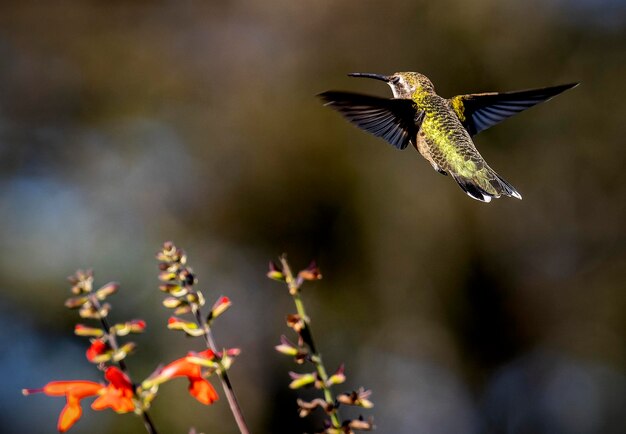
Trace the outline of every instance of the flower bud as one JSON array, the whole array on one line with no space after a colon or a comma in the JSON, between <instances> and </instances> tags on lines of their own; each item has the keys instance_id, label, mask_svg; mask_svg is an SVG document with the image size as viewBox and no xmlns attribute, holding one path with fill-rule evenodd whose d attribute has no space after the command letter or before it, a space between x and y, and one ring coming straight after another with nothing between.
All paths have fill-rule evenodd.
<instances>
[{"instance_id":1,"label":"flower bud","mask_svg":"<svg viewBox=\"0 0 626 434\"><path fill-rule=\"evenodd\" d=\"M269 270L267 274L267 277L274 280L281 281L285 281L286 276L284 274L279 268L273 261L269 261Z\"/></svg>"},{"instance_id":2,"label":"flower bud","mask_svg":"<svg viewBox=\"0 0 626 434\"><path fill-rule=\"evenodd\" d=\"M99 300L103 300L107 298L108 296L113 294L116 293L119 288L119 284L114 282L110 282L100 288L95 292L96 296Z\"/></svg>"},{"instance_id":3,"label":"flower bud","mask_svg":"<svg viewBox=\"0 0 626 434\"><path fill-rule=\"evenodd\" d=\"M321 407L324 411L328 413L334 409L333 405L328 403L324 400L320 398L313 399L312 401L308 402L298 398L297 402L299 409L299 417L306 417L314 410L318 407Z\"/></svg>"},{"instance_id":4,"label":"flower bud","mask_svg":"<svg viewBox=\"0 0 626 434\"><path fill-rule=\"evenodd\" d=\"M204 335L204 330L199 328L199 326L194 322L186 321L176 317L170 317L168 321L168 328L172 330L181 330L191 336L195 337Z\"/></svg>"},{"instance_id":5,"label":"flower bud","mask_svg":"<svg viewBox=\"0 0 626 434\"><path fill-rule=\"evenodd\" d=\"M88 302L89 298L86 296L78 296L80 297L75 297L69 298L66 300L64 304L66 308L73 309L78 308L83 306L84 304Z\"/></svg>"},{"instance_id":6,"label":"flower bud","mask_svg":"<svg viewBox=\"0 0 626 434\"><path fill-rule=\"evenodd\" d=\"M371 408L375 405L368 399L372 392L361 387L356 391L349 393L345 393L341 394L337 397L337 401L343 404L363 407L364 408Z\"/></svg>"},{"instance_id":7,"label":"flower bud","mask_svg":"<svg viewBox=\"0 0 626 434\"><path fill-rule=\"evenodd\" d=\"M327 382L327 386L330 386L343 383L346 379L344 372L345 368L343 363L340 366L335 373L328 378Z\"/></svg>"},{"instance_id":8,"label":"flower bud","mask_svg":"<svg viewBox=\"0 0 626 434\"><path fill-rule=\"evenodd\" d=\"M171 296L165 298L162 303L164 307L172 309L175 308L180 307L184 302L186 305L186 301L180 300L180 299L176 297Z\"/></svg>"},{"instance_id":9,"label":"flower bud","mask_svg":"<svg viewBox=\"0 0 626 434\"><path fill-rule=\"evenodd\" d=\"M193 285L198 282L197 281L197 280L192 272L190 268L183 268L178 274L177 278L185 285Z\"/></svg>"},{"instance_id":10,"label":"flower bud","mask_svg":"<svg viewBox=\"0 0 626 434\"><path fill-rule=\"evenodd\" d=\"M93 274L92 270L88 270L84 271L79 269L75 273L74 275L68 277L68 279L72 284L71 293L78 295L91 292L92 290L93 278Z\"/></svg>"},{"instance_id":11,"label":"flower bud","mask_svg":"<svg viewBox=\"0 0 626 434\"><path fill-rule=\"evenodd\" d=\"M290 356L295 356L299 353L299 349L286 338L286 336L282 335L281 338L281 344L276 346L275 347L276 350L281 353Z\"/></svg>"},{"instance_id":12,"label":"flower bud","mask_svg":"<svg viewBox=\"0 0 626 434\"><path fill-rule=\"evenodd\" d=\"M175 283L167 283L159 286L159 289L164 292L165 292L174 297L181 297L187 294L188 292L187 288L186 288Z\"/></svg>"},{"instance_id":13,"label":"flower bud","mask_svg":"<svg viewBox=\"0 0 626 434\"><path fill-rule=\"evenodd\" d=\"M136 344L133 342L129 342L121 346L114 354L113 352L112 359L113 361L118 362L122 360L128 356L128 354L132 352L136 348Z\"/></svg>"},{"instance_id":14,"label":"flower bud","mask_svg":"<svg viewBox=\"0 0 626 434\"><path fill-rule=\"evenodd\" d=\"M98 311L91 303L86 303L79 309L79 315L83 318L98 319L105 318L108 314L110 310L111 305L105 302Z\"/></svg>"},{"instance_id":15,"label":"flower bud","mask_svg":"<svg viewBox=\"0 0 626 434\"><path fill-rule=\"evenodd\" d=\"M112 350L108 344L103 339L97 339L93 340L90 346L86 352L86 357L90 362L95 363L101 363L106 362L110 360L112 355Z\"/></svg>"},{"instance_id":16,"label":"flower bud","mask_svg":"<svg viewBox=\"0 0 626 434\"><path fill-rule=\"evenodd\" d=\"M188 313L189 313L193 310L192 309L191 305L187 304L185 304L175 309L174 312L175 315L182 315Z\"/></svg>"},{"instance_id":17,"label":"flower bud","mask_svg":"<svg viewBox=\"0 0 626 434\"><path fill-rule=\"evenodd\" d=\"M315 261L312 261L306 269L302 270L298 273L298 277L304 280L320 280L322 277L320 270L317 266Z\"/></svg>"},{"instance_id":18,"label":"flower bud","mask_svg":"<svg viewBox=\"0 0 626 434\"><path fill-rule=\"evenodd\" d=\"M286 320L287 326L293 329L296 333L300 333L305 327L305 323L301 316L297 314L289 314L291 315L287 315Z\"/></svg>"},{"instance_id":19,"label":"flower bud","mask_svg":"<svg viewBox=\"0 0 626 434\"><path fill-rule=\"evenodd\" d=\"M145 321L141 320L134 320L123 323L115 324L110 330L118 336L124 336L130 333L139 333L143 332L146 326Z\"/></svg>"},{"instance_id":20,"label":"flower bud","mask_svg":"<svg viewBox=\"0 0 626 434\"><path fill-rule=\"evenodd\" d=\"M358 417L360 418L349 421L348 426L350 428L353 430L366 431L370 431L374 429L373 418L369 418L367 422L360 416Z\"/></svg>"},{"instance_id":21,"label":"flower bud","mask_svg":"<svg viewBox=\"0 0 626 434\"><path fill-rule=\"evenodd\" d=\"M187 294L185 298L188 303L193 305L202 306L205 304L205 300L203 294L199 291L192 291Z\"/></svg>"},{"instance_id":22,"label":"flower bud","mask_svg":"<svg viewBox=\"0 0 626 434\"><path fill-rule=\"evenodd\" d=\"M317 379L317 374L313 373L297 374L299 373L289 372L289 374L292 379L291 383L289 384L289 388L294 389L302 388L302 387L313 384Z\"/></svg>"},{"instance_id":23,"label":"flower bud","mask_svg":"<svg viewBox=\"0 0 626 434\"><path fill-rule=\"evenodd\" d=\"M225 296L221 296L213 306L208 316L207 321L211 321L219 316L227 310L232 304L229 298Z\"/></svg>"},{"instance_id":24,"label":"flower bud","mask_svg":"<svg viewBox=\"0 0 626 434\"><path fill-rule=\"evenodd\" d=\"M100 328L86 326L82 324L76 324L74 329L74 333L78 336L100 337L104 335L104 331Z\"/></svg>"},{"instance_id":25,"label":"flower bud","mask_svg":"<svg viewBox=\"0 0 626 434\"><path fill-rule=\"evenodd\" d=\"M168 271L167 270L159 273L158 278L160 280L164 282L170 282L176 280L177 276L177 273Z\"/></svg>"}]
</instances>

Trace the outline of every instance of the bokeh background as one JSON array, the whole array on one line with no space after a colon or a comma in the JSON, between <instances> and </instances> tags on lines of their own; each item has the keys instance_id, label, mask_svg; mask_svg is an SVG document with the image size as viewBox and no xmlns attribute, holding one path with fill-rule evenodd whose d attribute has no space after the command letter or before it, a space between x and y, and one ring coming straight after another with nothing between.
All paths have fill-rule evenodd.
<instances>
[{"instance_id":1,"label":"bokeh background","mask_svg":"<svg viewBox=\"0 0 626 434\"><path fill-rule=\"evenodd\" d=\"M256 433L313 432L321 421L299 419L286 371L299 368L272 349L286 329L283 317L295 309L284 287L265 278L267 263L285 251L296 269L316 258L325 278L304 288L314 330L329 369L346 362L349 388L363 385L373 390L375 420L380 433L468 434L473 433L550 434L624 433L626 429L626 243L625 123L626 111L626 3L617 0L343 1L68 1L3 0L0 6L0 224L0 432L53 432L64 399L41 396L21 397L20 388L40 386L53 379L100 379L97 371L84 359L85 340L71 335L77 316L62 307L69 290L65 277L78 268L94 267L99 285L115 279L123 288L113 300L112 320L145 318L149 326L128 364L135 379L146 377L157 365L203 345L164 328L169 313L161 305L154 254L165 239L186 249L208 300L229 294L235 305L214 327L219 344L244 349L230 374L250 425ZM441 95L520 89L580 81L583 85L479 135L475 141L488 162L523 194L524 200L501 199L487 205L471 200L449 179L439 175L412 149L400 152L351 126L314 97L329 88L391 95L383 83L347 78L348 71L390 73L400 70L420 71L430 77ZM188 396L184 379L163 386L151 412L162 433L186 433L191 425L206 433L236 433L225 399L207 409ZM144 432L139 418L87 411L71 432Z\"/></svg>"}]
</instances>

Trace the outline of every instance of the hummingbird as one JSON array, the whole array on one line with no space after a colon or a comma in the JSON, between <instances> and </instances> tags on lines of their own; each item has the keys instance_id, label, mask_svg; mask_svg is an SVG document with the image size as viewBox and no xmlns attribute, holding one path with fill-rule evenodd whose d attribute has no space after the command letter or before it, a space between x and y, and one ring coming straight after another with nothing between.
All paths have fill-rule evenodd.
<instances>
[{"instance_id":1,"label":"hummingbird","mask_svg":"<svg viewBox=\"0 0 626 434\"><path fill-rule=\"evenodd\" d=\"M446 99L436 94L433 84L425 75L415 72L397 72L391 75L368 73L349 73L350 77L362 77L385 81L391 88L394 98L384 98L342 91L327 91L318 95L328 107L335 109L348 120L369 133L382 138L398 149L403 150L410 144L429 162L436 171L444 175L450 175L467 195L479 201L488 202L503 195L522 200L520 193L489 166L477 150L472 140L473 136L514 115L578 85L574 83L542 88L502 93L494 92L459 95Z\"/></svg>"}]
</instances>

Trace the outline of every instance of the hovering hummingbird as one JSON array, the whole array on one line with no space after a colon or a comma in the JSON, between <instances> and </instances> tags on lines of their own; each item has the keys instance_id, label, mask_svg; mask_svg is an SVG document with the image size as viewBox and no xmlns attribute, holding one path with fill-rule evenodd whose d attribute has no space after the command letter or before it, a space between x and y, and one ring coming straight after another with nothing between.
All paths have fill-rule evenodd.
<instances>
[{"instance_id":1,"label":"hovering hummingbird","mask_svg":"<svg viewBox=\"0 0 626 434\"><path fill-rule=\"evenodd\" d=\"M484 160L474 145L472 136L528 108L548 100L566 90L579 85L574 83L545 88L503 93L495 92L461 95L446 99L436 94L432 83L426 76L415 72L397 72L390 76L370 73L352 73L348 76L371 78L386 82L392 88L393 98L383 98L341 91L328 91L319 95L326 105L338 111L352 123L374 135L382 138L400 150L405 149L409 143L415 147L425 159L429 161L435 170L444 175L450 175L469 196L479 201L488 202L503 195L520 199L522 198L515 188L496 173Z\"/></svg>"}]
</instances>

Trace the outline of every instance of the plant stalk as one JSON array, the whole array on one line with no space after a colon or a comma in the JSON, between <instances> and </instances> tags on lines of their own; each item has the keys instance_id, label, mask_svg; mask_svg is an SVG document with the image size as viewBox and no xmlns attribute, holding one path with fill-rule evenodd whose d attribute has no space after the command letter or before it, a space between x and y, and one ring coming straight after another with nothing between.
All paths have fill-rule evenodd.
<instances>
[{"instance_id":1,"label":"plant stalk","mask_svg":"<svg viewBox=\"0 0 626 434\"><path fill-rule=\"evenodd\" d=\"M110 331L110 327L106 318L99 315L99 318L102 326L105 331L108 342L113 351L117 351L119 347L116 339L116 335ZM141 413L146 430L150 434L157 434L157 431L147 411L142 408ZM90 294L89 298L91 303L98 312L101 310L101 305L95 294ZM117 362L119 367L129 379L131 378L125 361L122 359ZM137 387L133 381L134 390L135 396Z\"/></svg>"},{"instance_id":2,"label":"plant stalk","mask_svg":"<svg viewBox=\"0 0 626 434\"><path fill-rule=\"evenodd\" d=\"M321 383L325 401L332 409L329 414L333 428L341 428L341 422L338 410L336 406L336 400L330 388L327 383L329 377L323 363L321 354L317 352L315 343L311 329L310 319L306 313L305 307L300 295L300 288L303 282L300 277L294 278L293 274L284 255L280 259L290 294L292 295L298 314L304 323L304 327L300 334L304 342L309 348L311 356L311 362L315 365L318 376Z\"/></svg>"},{"instance_id":3,"label":"plant stalk","mask_svg":"<svg viewBox=\"0 0 626 434\"><path fill-rule=\"evenodd\" d=\"M242 411L240 407L233 388L226 370L223 365L221 360L219 358L217 361L219 367L217 371L219 377L230 407L238 427L242 434L249 434L250 432L245 421ZM206 346L216 354L219 352L212 334L212 332L208 323L202 315L198 306L193 308L194 313L197 324L204 330L204 335Z\"/></svg>"}]
</instances>

